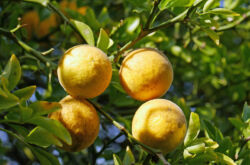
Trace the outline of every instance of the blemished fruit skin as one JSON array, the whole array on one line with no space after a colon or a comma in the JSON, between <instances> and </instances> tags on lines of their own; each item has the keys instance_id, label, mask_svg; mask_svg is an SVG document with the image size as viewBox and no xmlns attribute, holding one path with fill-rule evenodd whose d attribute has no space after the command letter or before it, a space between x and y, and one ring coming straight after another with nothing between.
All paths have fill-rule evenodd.
<instances>
[{"instance_id":1,"label":"blemished fruit skin","mask_svg":"<svg viewBox=\"0 0 250 165\"><path fill-rule=\"evenodd\" d=\"M141 48L133 51L128 54L123 61L119 73L120 81L124 89L127 93L129 95L136 100L145 101L160 97L165 94L171 85L173 78L173 71L172 66L167 57L159 51L155 49L149 48Z\"/></svg>"},{"instance_id":2,"label":"blemished fruit skin","mask_svg":"<svg viewBox=\"0 0 250 165\"><path fill-rule=\"evenodd\" d=\"M186 120L185 116L182 110L174 103L168 100L162 99L153 99L141 105L134 115L132 122L132 133L135 138L139 141L153 148L158 149L165 154L170 152L174 150L178 145L182 143L186 134L187 127Z\"/></svg>"},{"instance_id":3,"label":"blemished fruit skin","mask_svg":"<svg viewBox=\"0 0 250 165\"><path fill-rule=\"evenodd\" d=\"M66 51L59 62L57 71L59 80L60 83L67 93L76 98L93 98L103 93L108 86L111 80L112 74L112 66L106 54L98 48L88 45L79 45L73 47Z\"/></svg>"},{"instance_id":4,"label":"blemished fruit skin","mask_svg":"<svg viewBox=\"0 0 250 165\"><path fill-rule=\"evenodd\" d=\"M100 123L98 115L94 107L87 101L83 99L79 100L75 99L68 95L60 101L60 103L62 107L62 109L54 112L49 115L49 118L57 120L62 123L69 132L71 136L72 140L72 144L71 145L65 144L67 143L62 142L63 146L61 148L66 151L73 152L81 151L81 150L86 148L93 144L99 132L99 125Z\"/></svg>"}]
</instances>

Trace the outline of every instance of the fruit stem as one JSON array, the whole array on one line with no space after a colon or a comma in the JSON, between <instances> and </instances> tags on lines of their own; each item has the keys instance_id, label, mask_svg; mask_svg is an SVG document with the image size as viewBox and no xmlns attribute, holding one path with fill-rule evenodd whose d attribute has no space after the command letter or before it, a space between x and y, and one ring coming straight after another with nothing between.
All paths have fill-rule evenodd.
<instances>
[{"instance_id":1,"label":"fruit stem","mask_svg":"<svg viewBox=\"0 0 250 165\"><path fill-rule=\"evenodd\" d=\"M95 108L95 109L109 120L111 121L113 125L114 125L130 139L136 144L140 145L145 151L157 156L157 158L158 156L160 160L161 159L164 164L165 165L170 165L170 163L166 161L164 157L160 151L156 149L150 147L142 143L133 137L134 136L130 133L129 132L125 127L113 119L109 114L102 110L100 106L96 103L92 102L93 101L88 100Z\"/></svg>"}]
</instances>

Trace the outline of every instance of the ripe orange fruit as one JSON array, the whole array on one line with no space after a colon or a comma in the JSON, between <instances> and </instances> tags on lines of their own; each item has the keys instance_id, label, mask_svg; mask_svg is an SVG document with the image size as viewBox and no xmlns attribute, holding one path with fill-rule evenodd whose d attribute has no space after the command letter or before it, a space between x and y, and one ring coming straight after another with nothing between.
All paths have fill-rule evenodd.
<instances>
[{"instance_id":1,"label":"ripe orange fruit","mask_svg":"<svg viewBox=\"0 0 250 165\"><path fill-rule=\"evenodd\" d=\"M186 119L182 110L174 103L168 100L162 99L154 99L142 104L136 112L133 118L132 123L132 133L135 138L139 141L153 148L159 149L165 154L175 149L179 144L183 142L186 132L187 128Z\"/></svg>"},{"instance_id":2,"label":"ripe orange fruit","mask_svg":"<svg viewBox=\"0 0 250 165\"><path fill-rule=\"evenodd\" d=\"M119 73L120 81L124 89L132 98L143 101L152 99L157 98L165 94L169 88L172 82L173 78L173 73L172 66L167 57L162 53L155 49L149 48L140 48L129 53L123 61Z\"/></svg>"},{"instance_id":3,"label":"ripe orange fruit","mask_svg":"<svg viewBox=\"0 0 250 165\"><path fill-rule=\"evenodd\" d=\"M52 13L49 17L44 20L40 22L36 32L37 37L41 38L49 34L52 29L57 27L58 25L58 21L57 17L55 13Z\"/></svg>"},{"instance_id":4,"label":"ripe orange fruit","mask_svg":"<svg viewBox=\"0 0 250 165\"><path fill-rule=\"evenodd\" d=\"M88 45L79 45L71 48L65 52L59 63L57 71L58 75L59 81L63 88L72 96L78 98L93 98L101 94L108 86L111 80L112 74L112 66L106 54L98 48Z\"/></svg>"},{"instance_id":5,"label":"ripe orange fruit","mask_svg":"<svg viewBox=\"0 0 250 165\"><path fill-rule=\"evenodd\" d=\"M24 28L27 30L27 37L29 40L32 36L34 32L38 27L38 26L40 19L38 13L36 11L32 10L33 11L26 12L23 16L21 20L22 24L25 24Z\"/></svg>"},{"instance_id":6,"label":"ripe orange fruit","mask_svg":"<svg viewBox=\"0 0 250 165\"><path fill-rule=\"evenodd\" d=\"M49 115L50 118L53 119L60 121L70 133L72 139L72 143L73 144L69 145L63 142L62 141L63 145L61 148L67 151L74 152L79 151L88 147L92 144L93 144L99 132L99 124L100 124L98 115L94 107L87 101L83 99L79 100L74 99L70 96L67 96L61 100L60 103L62 107L62 109L58 111L54 112Z\"/></svg>"}]
</instances>

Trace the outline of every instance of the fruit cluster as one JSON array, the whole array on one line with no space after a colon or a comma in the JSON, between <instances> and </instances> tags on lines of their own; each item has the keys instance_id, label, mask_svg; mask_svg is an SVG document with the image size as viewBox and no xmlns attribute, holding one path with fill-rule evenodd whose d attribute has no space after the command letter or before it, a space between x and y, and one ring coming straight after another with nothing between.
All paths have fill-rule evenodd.
<instances>
[{"instance_id":1,"label":"fruit cluster","mask_svg":"<svg viewBox=\"0 0 250 165\"><path fill-rule=\"evenodd\" d=\"M33 10L27 12L23 15L21 20L23 25L27 32L27 38L30 39L34 34L37 38L41 38L46 36L54 29L60 25L60 18L54 13L50 14L46 19L42 20L41 20L37 11ZM87 8L86 6L78 7L76 1L72 1L64 0L60 2L59 6L61 11L67 16L67 10L69 9L77 12L82 15L85 15L86 13Z\"/></svg>"},{"instance_id":2,"label":"fruit cluster","mask_svg":"<svg viewBox=\"0 0 250 165\"><path fill-rule=\"evenodd\" d=\"M173 78L173 73L172 66L167 57L161 52L155 49L149 48L140 48L128 53L122 62L119 73L121 84L126 92L134 99L147 102L141 105L135 114L132 123L132 133L135 138L141 142L151 147L158 149L164 153L168 153L177 147L183 140L187 129L185 116L180 108L175 104L168 100L158 98L164 95L171 85ZM69 95L62 99L61 103L62 107L61 111L54 112L49 116L63 123L70 133L72 137L73 141L72 145L65 144L62 148L68 151L78 151L91 145L94 141L98 134L99 128L99 119L95 109L86 99L95 97L103 93L110 83L112 75L112 66L106 54L99 49L95 47L87 45L78 45L67 50L61 59L57 70L59 81L62 86Z\"/></svg>"}]
</instances>

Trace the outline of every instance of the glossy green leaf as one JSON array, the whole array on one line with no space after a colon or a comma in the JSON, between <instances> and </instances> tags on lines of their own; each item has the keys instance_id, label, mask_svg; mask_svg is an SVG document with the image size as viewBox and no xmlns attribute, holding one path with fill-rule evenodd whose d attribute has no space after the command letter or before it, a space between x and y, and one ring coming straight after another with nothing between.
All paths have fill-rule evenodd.
<instances>
[{"instance_id":1,"label":"glossy green leaf","mask_svg":"<svg viewBox=\"0 0 250 165\"><path fill-rule=\"evenodd\" d=\"M199 115L193 112L191 112L189 122L189 124L186 136L184 140L184 145L187 146L194 140L196 139L200 131L200 124Z\"/></svg>"},{"instance_id":2,"label":"glossy green leaf","mask_svg":"<svg viewBox=\"0 0 250 165\"><path fill-rule=\"evenodd\" d=\"M13 90L15 88L19 81L21 77L21 67L19 62L15 55L12 55L3 72L0 77L5 77L8 81L8 82L7 86L6 86L8 90Z\"/></svg>"},{"instance_id":3,"label":"glossy green leaf","mask_svg":"<svg viewBox=\"0 0 250 165\"><path fill-rule=\"evenodd\" d=\"M45 129L41 127L37 127L35 128L29 133L25 139L28 143L35 144L41 147L47 147L54 144L58 146L62 146L62 143L57 139L59 138L57 138Z\"/></svg>"},{"instance_id":4,"label":"glossy green leaf","mask_svg":"<svg viewBox=\"0 0 250 165\"><path fill-rule=\"evenodd\" d=\"M25 106L26 107L19 106L18 108L20 112L21 120L22 121L24 122L28 120L32 117L33 113L33 109Z\"/></svg>"},{"instance_id":5,"label":"glossy green leaf","mask_svg":"<svg viewBox=\"0 0 250 165\"><path fill-rule=\"evenodd\" d=\"M46 7L49 2L49 0L25 0L23 1L30 2L37 3L45 7Z\"/></svg>"},{"instance_id":6,"label":"glossy green leaf","mask_svg":"<svg viewBox=\"0 0 250 165\"><path fill-rule=\"evenodd\" d=\"M215 149L219 147L218 143L207 137L204 137L196 139L190 144L190 146L194 146L195 145L204 143L205 144L205 148L208 149L208 148L211 149Z\"/></svg>"},{"instance_id":7,"label":"glossy green leaf","mask_svg":"<svg viewBox=\"0 0 250 165\"><path fill-rule=\"evenodd\" d=\"M184 149L183 155L184 159L192 158L196 156L195 154L192 154L187 151L189 150Z\"/></svg>"},{"instance_id":8,"label":"glossy green leaf","mask_svg":"<svg viewBox=\"0 0 250 165\"><path fill-rule=\"evenodd\" d=\"M38 159L41 165L60 165L60 164L58 160L55 156L44 150L40 148L36 147L33 147L32 145L31 149L32 151Z\"/></svg>"},{"instance_id":9,"label":"glossy green leaf","mask_svg":"<svg viewBox=\"0 0 250 165\"><path fill-rule=\"evenodd\" d=\"M75 20L72 19L71 21L79 32L80 32L81 35L86 41L89 45L93 46L95 45L94 36L92 31L90 27L86 24L82 22Z\"/></svg>"},{"instance_id":10,"label":"glossy green leaf","mask_svg":"<svg viewBox=\"0 0 250 165\"><path fill-rule=\"evenodd\" d=\"M47 117L37 116L27 121L27 122L41 127L45 129L49 132L51 133L60 139L68 144L70 144L72 143L71 138L71 136L67 130L59 121L48 118Z\"/></svg>"},{"instance_id":11,"label":"glossy green leaf","mask_svg":"<svg viewBox=\"0 0 250 165\"><path fill-rule=\"evenodd\" d=\"M203 8L203 12L206 12L214 6L214 4L219 3L219 0L208 0L205 4Z\"/></svg>"},{"instance_id":12,"label":"glossy green leaf","mask_svg":"<svg viewBox=\"0 0 250 165\"><path fill-rule=\"evenodd\" d=\"M96 17L95 12L90 6L88 6L85 17L86 19L86 24L87 22L89 26L95 31L99 30L101 28L101 24L99 22Z\"/></svg>"},{"instance_id":13,"label":"glossy green leaf","mask_svg":"<svg viewBox=\"0 0 250 165\"><path fill-rule=\"evenodd\" d=\"M187 151L192 154L196 154L201 153L205 151L205 143L198 143L200 144L196 144L186 148Z\"/></svg>"},{"instance_id":14,"label":"glossy green leaf","mask_svg":"<svg viewBox=\"0 0 250 165\"><path fill-rule=\"evenodd\" d=\"M34 110L34 114L37 115L43 115L48 114L61 109L61 107L60 103L56 102L39 101L37 101L28 106Z\"/></svg>"},{"instance_id":15,"label":"glossy green leaf","mask_svg":"<svg viewBox=\"0 0 250 165\"><path fill-rule=\"evenodd\" d=\"M225 154L216 152L216 156L217 154L216 158L217 158L216 162L218 162L222 164L231 165L236 165L236 164L231 158L226 155Z\"/></svg>"},{"instance_id":16,"label":"glossy green leaf","mask_svg":"<svg viewBox=\"0 0 250 165\"><path fill-rule=\"evenodd\" d=\"M163 10L167 8L174 7L188 7L193 5L191 4L193 4L195 0L162 0L158 6L160 10Z\"/></svg>"},{"instance_id":17,"label":"glossy green leaf","mask_svg":"<svg viewBox=\"0 0 250 165\"><path fill-rule=\"evenodd\" d=\"M250 107L247 103L246 101L243 108L242 118L245 123L248 119L250 119Z\"/></svg>"},{"instance_id":18,"label":"glossy green leaf","mask_svg":"<svg viewBox=\"0 0 250 165\"><path fill-rule=\"evenodd\" d=\"M206 32L209 37L214 41L216 45L219 45L220 44L219 35L217 33L210 29L206 28L202 28L203 31Z\"/></svg>"},{"instance_id":19,"label":"glossy green leaf","mask_svg":"<svg viewBox=\"0 0 250 165\"><path fill-rule=\"evenodd\" d=\"M116 154L113 154L113 157L114 165L122 165L122 161L120 159Z\"/></svg>"},{"instance_id":20,"label":"glossy green leaf","mask_svg":"<svg viewBox=\"0 0 250 165\"><path fill-rule=\"evenodd\" d=\"M130 165L135 163L135 159L133 154L129 146L126 147L126 152L124 157L123 160L123 165Z\"/></svg>"},{"instance_id":21,"label":"glossy green leaf","mask_svg":"<svg viewBox=\"0 0 250 165\"><path fill-rule=\"evenodd\" d=\"M241 119L234 117L235 118L231 118L233 117L229 118L229 121L232 122L230 123L234 125L234 127L241 131L242 129L243 127L244 129L245 124L244 123Z\"/></svg>"},{"instance_id":22,"label":"glossy green leaf","mask_svg":"<svg viewBox=\"0 0 250 165\"><path fill-rule=\"evenodd\" d=\"M0 95L0 113L3 109L3 111L16 105L20 102L19 101L18 97L17 97L9 92L7 91L6 93L5 91L3 95Z\"/></svg>"},{"instance_id":23,"label":"glossy green leaf","mask_svg":"<svg viewBox=\"0 0 250 165\"><path fill-rule=\"evenodd\" d=\"M215 14L223 15L230 16L240 16L240 14L228 9L222 8L218 8L210 10L206 13Z\"/></svg>"},{"instance_id":24,"label":"glossy green leaf","mask_svg":"<svg viewBox=\"0 0 250 165\"><path fill-rule=\"evenodd\" d=\"M24 87L26 88L19 89L13 92L13 94L17 96L18 98L19 96L19 99L27 100L32 96L36 89L36 88L35 84L34 86Z\"/></svg>"},{"instance_id":25,"label":"glossy green leaf","mask_svg":"<svg viewBox=\"0 0 250 165\"><path fill-rule=\"evenodd\" d=\"M223 135L220 130L209 122L210 121L203 120L203 121L205 125L206 132L210 138L214 140L219 143L223 140Z\"/></svg>"},{"instance_id":26,"label":"glossy green leaf","mask_svg":"<svg viewBox=\"0 0 250 165\"><path fill-rule=\"evenodd\" d=\"M97 47L104 51L106 54L109 44L109 37L107 33L101 28L100 31L99 36L97 42Z\"/></svg>"}]
</instances>

